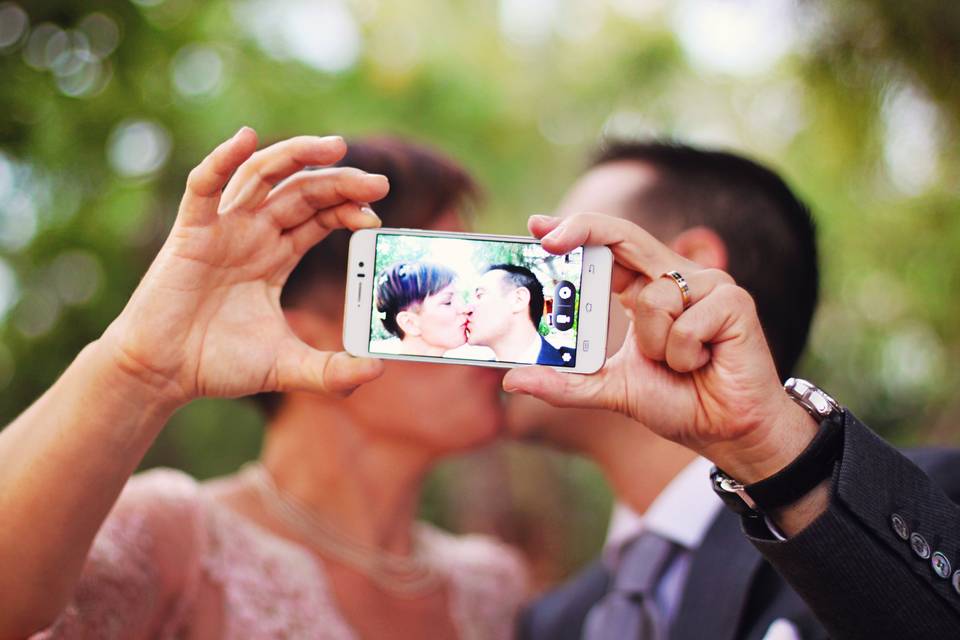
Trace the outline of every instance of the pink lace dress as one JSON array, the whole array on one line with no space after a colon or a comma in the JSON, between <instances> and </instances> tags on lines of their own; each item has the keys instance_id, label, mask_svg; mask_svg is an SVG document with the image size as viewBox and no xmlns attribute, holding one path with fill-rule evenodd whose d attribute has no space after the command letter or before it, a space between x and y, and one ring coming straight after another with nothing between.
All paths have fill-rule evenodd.
<instances>
[{"instance_id":1,"label":"pink lace dress","mask_svg":"<svg viewBox=\"0 0 960 640\"><path fill-rule=\"evenodd\" d=\"M359 638L339 612L321 562L304 547L277 536L205 495L195 480L180 471L157 468L131 478L94 542L73 601L53 626L32 638L127 638L140 637L179 638L191 636L192 616L200 581L218 585L223 604L219 625L223 638L303 638L329 640L355 640ZM451 618L462 640L502 640L512 638L515 618L528 586L525 568L515 552L489 538L476 535L454 536L426 524L418 524L416 536L429 561L448 579ZM163 577L172 573L158 571L161 566L176 566L177 584L189 585L170 609L158 611Z\"/></svg>"}]
</instances>

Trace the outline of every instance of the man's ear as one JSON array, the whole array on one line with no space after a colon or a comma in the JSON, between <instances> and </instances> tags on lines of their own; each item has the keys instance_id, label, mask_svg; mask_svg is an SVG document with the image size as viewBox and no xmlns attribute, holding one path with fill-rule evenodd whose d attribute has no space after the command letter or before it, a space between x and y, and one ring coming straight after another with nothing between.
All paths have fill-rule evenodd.
<instances>
[{"instance_id":1,"label":"man's ear","mask_svg":"<svg viewBox=\"0 0 960 640\"><path fill-rule=\"evenodd\" d=\"M520 312L526 313L529 307L530 301L530 291L525 287L517 287L511 295L510 297L511 311L515 313Z\"/></svg>"},{"instance_id":2,"label":"man's ear","mask_svg":"<svg viewBox=\"0 0 960 640\"><path fill-rule=\"evenodd\" d=\"M421 330L419 324L419 316L415 313L408 311L402 311L397 314L396 319L397 324L404 333L406 335L417 336L421 335Z\"/></svg>"},{"instance_id":3,"label":"man's ear","mask_svg":"<svg viewBox=\"0 0 960 640\"><path fill-rule=\"evenodd\" d=\"M695 262L703 267L727 270L728 266L728 253L726 243L714 230L704 226L697 226L683 231L673 238L669 245L672 250L686 258Z\"/></svg>"}]
</instances>

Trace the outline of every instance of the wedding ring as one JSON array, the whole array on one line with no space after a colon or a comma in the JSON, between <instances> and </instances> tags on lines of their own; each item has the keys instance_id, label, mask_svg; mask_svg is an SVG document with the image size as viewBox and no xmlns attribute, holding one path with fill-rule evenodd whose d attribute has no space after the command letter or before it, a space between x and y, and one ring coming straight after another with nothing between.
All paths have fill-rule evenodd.
<instances>
[{"instance_id":1,"label":"wedding ring","mask_svg":"<svg viewBox=\"0 0 960 640\"><path fill-rule=\"evenodd\" d=\"M667 277L673 280L677 284L682 298L683 310L687 310L691 304L689 285L685 279L678 271L673 270L664 273L660 277Z\"/></svg>"}]
</instances>

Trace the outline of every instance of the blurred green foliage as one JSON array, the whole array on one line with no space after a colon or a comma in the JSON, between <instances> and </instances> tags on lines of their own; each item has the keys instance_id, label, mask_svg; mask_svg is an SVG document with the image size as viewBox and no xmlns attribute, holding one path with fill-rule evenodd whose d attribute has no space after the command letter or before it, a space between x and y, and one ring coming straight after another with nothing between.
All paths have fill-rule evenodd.
<instances>
[{"instance_id":1,"label":"blurred green foliage","mask_svg":"<svg viewBox=\"0 0 960 640\"><path fill-rule=\"evenodd\" d=\"M521 233L527 213L551 210L601 136L663 135L741 150L775 166L812 205L820 228L824 298L803 373L819 381L878 429L900 442L960 440L957 360L960 355L960 179L957 132L960 121L960 4L930 0L723 1L719 0L566 0L479 2L439 0L93 0L0 2L0 416L7 422L41 393L84 345L98 336L122 307L171 224L186 174L210 149L245 123L256 128L264 142L299 133L397 133L432 142L461 160L487 188L488 199L477 220L478 231ZM203 477L230 471L258 450L260 417L252 408L237 402L201 401L183 410L159 439L144 465L171 464ZM607 499L595 474L563 463L543 464L566 503L570 532L556 549L564 571L597 548ZM450 472L441 471L428 491L425 512L440 520L451 518ZM510 468L530 468L536 452L518 447L509 452ZM521 486L513 491L521 504L532 505Z\"/></svg>"}]
</instances>

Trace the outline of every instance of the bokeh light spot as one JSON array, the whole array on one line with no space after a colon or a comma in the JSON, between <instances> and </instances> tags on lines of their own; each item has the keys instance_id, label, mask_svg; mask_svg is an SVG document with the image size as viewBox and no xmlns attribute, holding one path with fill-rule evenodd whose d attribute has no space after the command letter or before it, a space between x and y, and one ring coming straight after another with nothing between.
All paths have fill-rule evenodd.
<instances>
[{"instance_id":1,"label":"bokeh light spot","mask_svg":"<svg viewBox=\"0 0 960 640\"><path fill-rule=\"evenodd\" d=\"M120 39L120 29L115 20L105 14L97 12L87 16L78 24L78 29L86 35L89 41L92 53L101 59L110 55L118 46Z\"/></svg>"},{"instance_id":2,"label":"bokeh light spot","mask_svg":"<svg viewBox=\"0 0 960 640\"><path fill-rule=\"evenodd\" d=\"M37 212L36 204L30 195L22 191L16 191L13 195L4 201L0 207L0 247L12 251L17 251L27 246L35 236L37 229Z\"/></svg>"},{"instance_id":3,"label":"bokeh light spot","mask_svg":"<svg viewBox=\"0 0 960 640\"><path fill-rule=\"evenodd\" d=\"M168 159L171 148L170 135L162 125L148 120L126 120L117 125L109 136L107 147L110 164L119 175L127 177L141 177L149 175L160 169Z\"/></svg>"},{"instance_id":4,"label":"bokeh light spot","mask_svg":"<svg viewBox=\"0 0 960 640\"><path fill-rule=\"evenodd\" d=\"M36 338L47 334L55 326L60 315L61 307L58 297L50 290L39 288L27 290L19 301L14 311L13 320L14 326L25 336L29 338Z\"/></svg>"},{"instance_id":5,"label":"bokeh light spot","mask_svg":"<svg viewBox=\"0 0 960 640\"><path fill-rule=\"evenodd\" d=\"M98 292L103 280L103 270L97 257L88 251L78 250L70 250L62 253L55 258L51 265L51 274L54 286L61 300L68 305L79 305L87 302Z\"/></svg>"},{"instance_id":6,"label":"bokeh light spot","mask_svg":"<svg viewBox=\"0 0 960 640\"><path fill-rule=\"evenodd\" d=\"M357 21L342 0L250 0L235 5L235 14L238 21L257 41L266 52L277 59L296 59L320 70L330 72L340 72L353 67L359 58L362 46L362 39Z\"/></svg>"},{"instance_id":7,"label":"bokeh light spot","mask_svg":"<svg viewBox=\"0 0 960 640\"><path fill-rule=\"evenodd\" d=\"M17 300L18 294L18 286L15 272L8 262L0 258L0 320L4 319Z\"/></svg>"},{"instance_id":8,"label":"bokeh light spot","mask_svg":"<svg viewBox=\"0 0 960 640\"><path fill-rule=\"evenodd\" d=\"M912 85L896 85L888 89L883 101L882 114L884 128L883 157L886 170L894 186L906 195L918 195L932 186L939 178L939 140L941 136L941 129L937 107L931 100Z\"/></svg>"},{"instance_id":9,"label":"bokeh light spot","mask_svg":"<svg viewBox=\"0 0 960 640\"><path fill-rule=\"evenodd\" d=\"M224 68L223 58L217 50L212 47L200 45L189 45L180 49L174 57L171 64L171 72L173 83L178 92L185 97L192 98L200 98L214 95L219 92L223 82Z\"/></svg>"},{"instance_id":10,"label":"bokeh light spot","mask_svg":"<svg viewBox=\"0 0 960 640\"><path fill-rule=\"evenodd\" d=\"M26 33L29 26L29 18L25 11L15 3L10 2L0 3L0 50L9 49L15 47L22 39Z\"/></svg>"},{"instance_id":11,"label":"bokeh light spot","mask_svg":"<svg viewBox=\"0 0 960 640\"><path fill-rule=\"evenodd\" d=\"M44 70L50 67L49 53L56 55L61 47L65 48L67 44L65 35L62 29L51 23L43 23L36 26L30 34L23 52L24 61L30 66L39 70Z\"/></svg>"},{"instance_id":12,"label":"bokeh light spot","mask_svg":"<svg viewBox=\"0 0 960 640\"><path fill-rule=\"evenodd\" d=\"M692 65L703 71L745 76L758 75L770 70L797 44L799 37L796 26L796 8L792 0L683 0L675 5L672 17L673 28Z\"/></svg>"}]
</instances>

